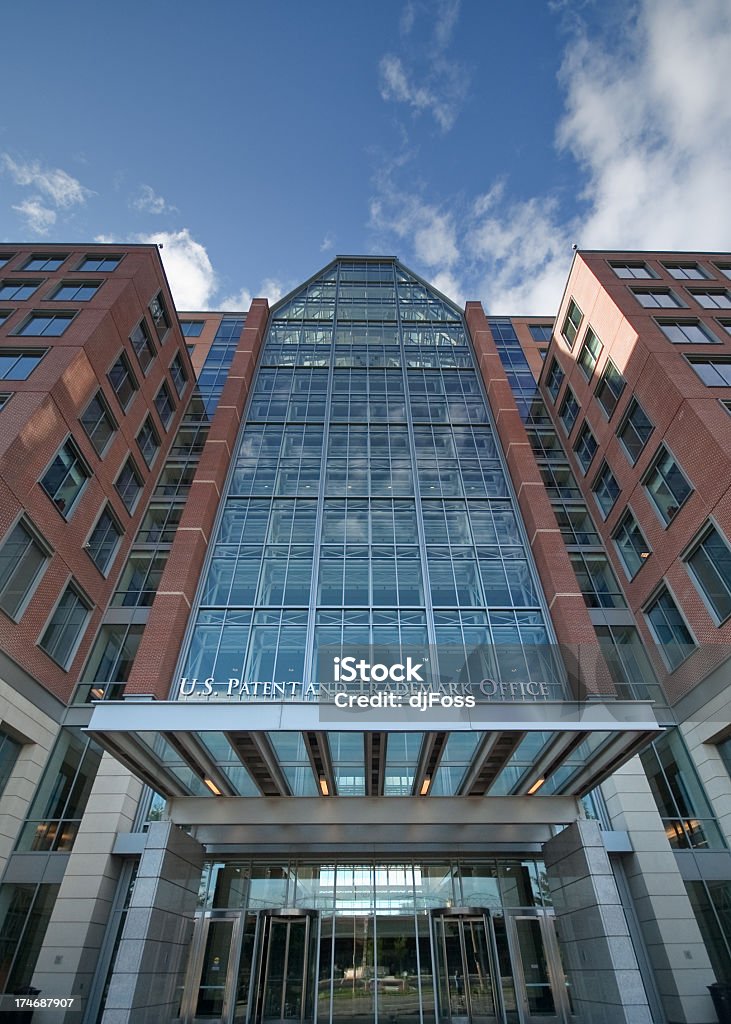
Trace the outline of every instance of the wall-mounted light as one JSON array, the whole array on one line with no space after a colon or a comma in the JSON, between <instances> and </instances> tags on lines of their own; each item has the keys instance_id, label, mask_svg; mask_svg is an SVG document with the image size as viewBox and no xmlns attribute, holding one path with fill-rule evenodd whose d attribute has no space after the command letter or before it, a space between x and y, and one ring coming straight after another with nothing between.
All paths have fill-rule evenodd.
<instances>
[{"instance_id":1,"label":"wall-mounted light","mask_svg":"<svg viewBox=\"0 0 731 1024\"><path fill-rule=\"evenodd\" d=\"M329 788L327 780L323 775L319 779L319 783L322 795L325 796L329 796Z\"/></svg>"},{"instance_id":2,"label":"wall-mounted light","mask_svg":"<svg viewBox=\"0 0 731 1024\"><path fill-rule=\"evenodd\" d=\"M427 776L423 780L420 791L420 795L423 796L427 795L431 784L431 777Z\"/></svg>"},{"instance_id":3,"label":"wall-mounted light","mask_svg":"<svg viewBox=\"0 0 731 1024\"><path fill-rule=\"evenodd\" d=\"M528 791L528 795L534 795L540 788L545 782L545 777L541 777L530 787Z\"/></svg>"},{"instance_id":4,"label":"wall-mounted light","mask_svg":"<svg viewBox=\"0 0 731 1024\"><path fill-rule=\"evenodd\" d=\"M213 781L207 778L204 778L204 783L211 792L216 796L220 796L222 795L220 790Z\"/></svg>"}]
</instances>

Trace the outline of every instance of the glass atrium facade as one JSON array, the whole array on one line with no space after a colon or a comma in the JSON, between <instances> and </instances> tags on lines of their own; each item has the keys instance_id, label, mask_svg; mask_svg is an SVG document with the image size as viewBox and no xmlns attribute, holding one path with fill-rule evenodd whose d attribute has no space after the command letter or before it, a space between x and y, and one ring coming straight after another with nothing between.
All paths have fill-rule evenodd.
<instances>
[{"instance_id":1,"label":"glass atrium facade","mask_svg":"<svg viewBox=\"0 0 731 1024\"><path fill-rule=\"evenodd\" d=\"M551 641L542 600L460 312L394 261L341 259L273 311L232 472L182 675L187 678L214 678L219 698L229 678L297 682L313 678L317 649L323 645L463 645L466 651L478 644L508 645L513 670L516 653Z\"/></svg>"}]
</instances>

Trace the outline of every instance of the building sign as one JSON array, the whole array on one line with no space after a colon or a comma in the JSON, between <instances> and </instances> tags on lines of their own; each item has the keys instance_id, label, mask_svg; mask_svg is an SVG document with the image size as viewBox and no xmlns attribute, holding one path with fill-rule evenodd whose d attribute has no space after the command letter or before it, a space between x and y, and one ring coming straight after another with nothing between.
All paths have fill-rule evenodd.
<instances>
[{"instance_id":1,"label":"building sign","mask_svg":"<svg viewBox=\"0 0 731 1024\"><path fill-rule=\"evenodd\" d=\"M470 708L485 702L534 702L564 700L567 695L566 674L553 649L544 646L539 657L537 646L530 663L522 646L498 647L479 645L466 653L464 647L443 645L436 648L377 647L365 645L348 649L332 646L320 648L314 665L312 679L251 680L233 677L223 679L183 676L178 680L176 699L187 701L313 702L332 705L340 709L411 709L417 712L433 708Z\"/></svg>"}]
</instances>

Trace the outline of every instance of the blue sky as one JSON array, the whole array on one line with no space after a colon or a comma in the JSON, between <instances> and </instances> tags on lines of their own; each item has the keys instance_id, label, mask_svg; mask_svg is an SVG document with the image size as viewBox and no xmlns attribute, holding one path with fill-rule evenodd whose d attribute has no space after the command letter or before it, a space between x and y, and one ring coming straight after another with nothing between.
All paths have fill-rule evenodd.
<instances>
[{"instance_id":1,"label":"blue sky","mask_svg":"<svg viewBox=\"0 0 731 1024\"><path fill-rule=\"evenodd\" d=\"M727 79L731 58L731 8L725 0L640 0L636 2L452 0L265 2L162 0L107 5L81 0L71 7L43 0L9 6L3 16L4 70L14 98L0 111L0 237L7 241L158 240L179 308L245 308L252 294L278 298L338 253L382 252L397 256L458 301L479 297L492 313L555 313L575 243L592 248L729 248L731 237L731 131Z\"/></svg>"}]
</instances>

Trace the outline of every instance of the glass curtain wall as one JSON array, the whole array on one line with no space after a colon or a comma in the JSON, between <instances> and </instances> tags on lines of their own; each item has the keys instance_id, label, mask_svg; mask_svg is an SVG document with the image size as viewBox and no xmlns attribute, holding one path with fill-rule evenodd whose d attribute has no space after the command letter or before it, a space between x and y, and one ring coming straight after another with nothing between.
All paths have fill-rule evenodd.
<instances>
[{"instance_id":1,"label":"glass curtain wall","mask_svg":"<svg viewBox=\"0 0 731 1024\"><path fill-rule=\"evenodd\" d=\"M511 644L511 669L516 650L550 641L533 568L522 535L461 316L453 307L394 261L338 261L273 311L182 675L217 680L219 697L229 678L287 683L309 679L318 645L363 644Z\"/></svg>"}]
</instances>

